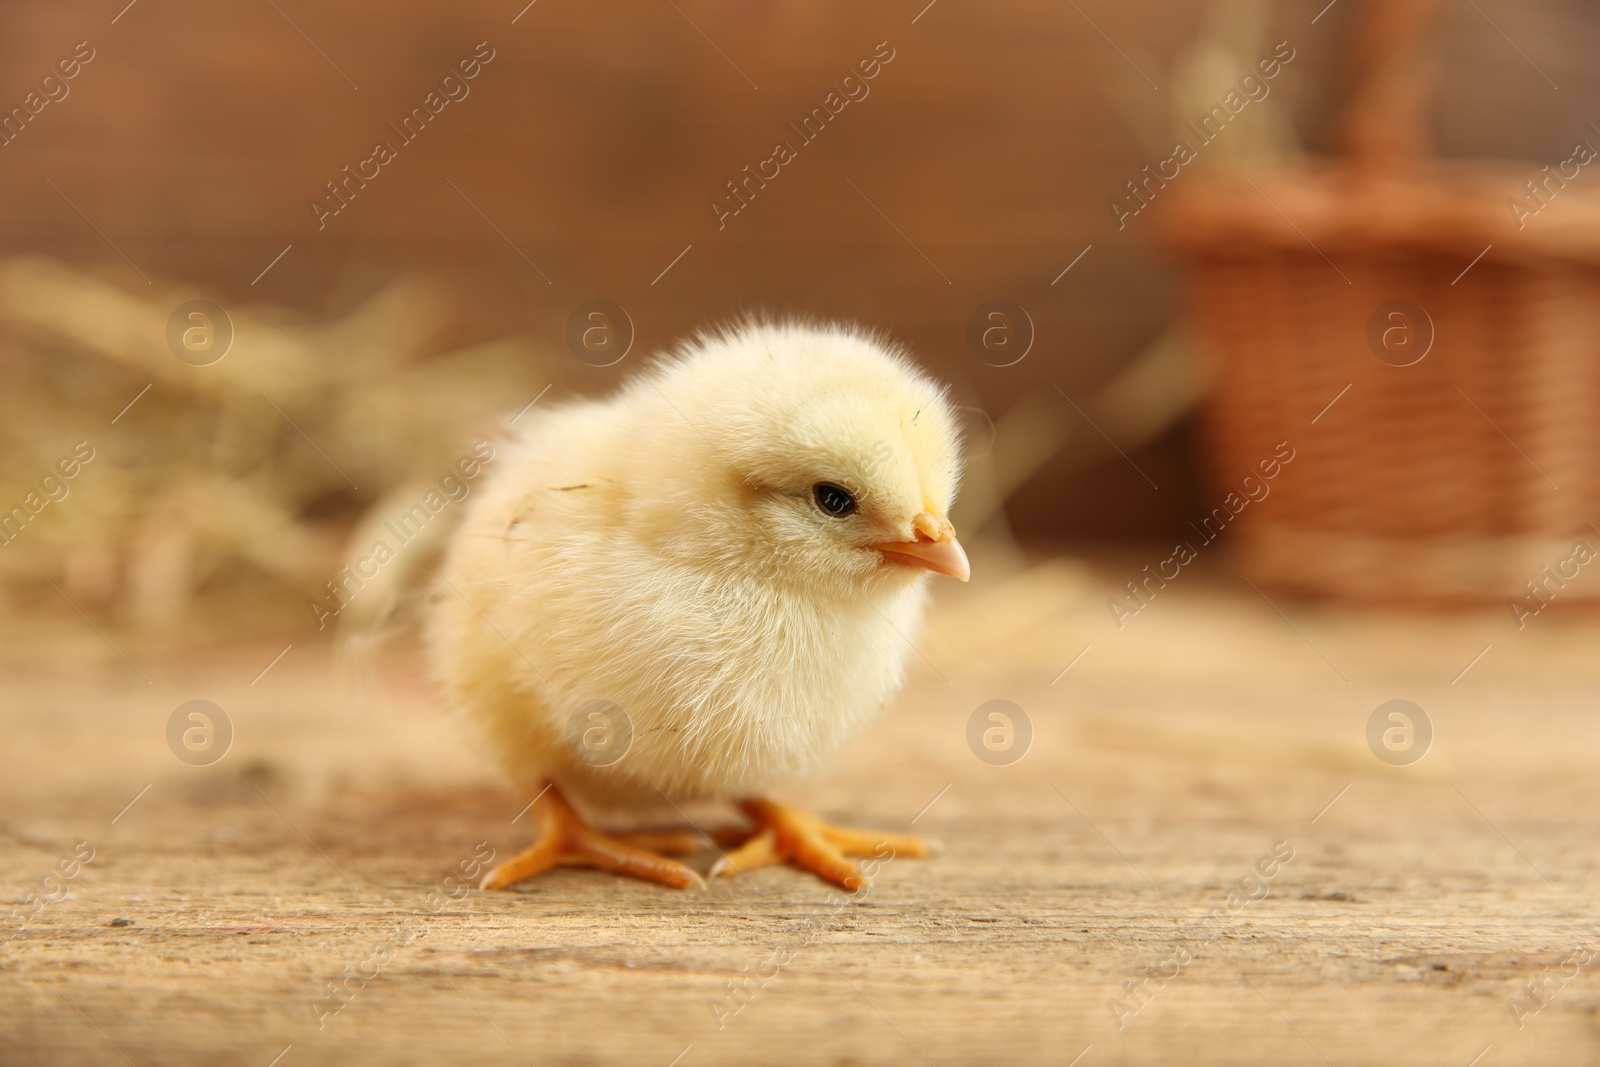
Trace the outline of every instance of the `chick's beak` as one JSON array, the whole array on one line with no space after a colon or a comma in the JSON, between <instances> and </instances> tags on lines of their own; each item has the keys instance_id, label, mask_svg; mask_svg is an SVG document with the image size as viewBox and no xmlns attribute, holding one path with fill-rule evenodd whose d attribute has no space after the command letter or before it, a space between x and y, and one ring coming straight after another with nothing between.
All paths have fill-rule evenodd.
<instances>
[{"instance_id":1,"label":"chick's beak","mask_svg":"<svg viewBox=\"0 0 1600 1067\"><path fill-rule=\"evenodd\" d=\"M913 521L914 540L882 543L868 546L883 554L885 562L926 569L938 574L949 576L965 582L970 579L970 566L964 549L956 538L953 527L948 520L923 510Z\"/></svg>"}]
</instances>

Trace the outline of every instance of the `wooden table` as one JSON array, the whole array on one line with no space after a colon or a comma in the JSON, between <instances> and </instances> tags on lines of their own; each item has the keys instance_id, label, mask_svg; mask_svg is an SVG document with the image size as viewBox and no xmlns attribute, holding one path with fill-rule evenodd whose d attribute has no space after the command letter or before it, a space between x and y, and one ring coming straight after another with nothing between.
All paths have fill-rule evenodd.
<instances>
[{"instance_id":1,"label":"wooden table","mask_svg":"<svg viewBox=\"0 0 1600 1067\"><path fill-rule=\"evenodd\" d=\"M0 1063L269 1064L837 1064L974 1063L1577 1064L1600 1057L1591 961L1596 949L1596 622L1546 614L1519 632L1508 610L1443 617L1354 614L1265 599L1194 564L1119 631L1104 602L1154 554L1023 563L992 547L977 551L973 586L944 585L904 696L831 775L785 794L841 820L934 833L947 847L934 860L895 859L860 898L841 901L816 879L777 868L682 893L582 870L559 870L512 892L449 897L448 871L486 845L505 857L531 839L521 808L437 707L405 648L368 668L340 669L308 633L174 656L108 630L126 660L74 615L35 622L8 644L0 755L0 853L6 901L22 901L61 860L66 895L0 936ZM180 763L164 739L171 710L197 696L224 707L237 733L227 757L207 768ZM1364 736L1372 710L1393 697L1420 704L1436 734L1426 758L1406 768L1380 762ZM1031 750L1009 767L980 761L966 743L968 717L989 699L1014 700L1033 724Z\"/></svg>"}]
</instances>

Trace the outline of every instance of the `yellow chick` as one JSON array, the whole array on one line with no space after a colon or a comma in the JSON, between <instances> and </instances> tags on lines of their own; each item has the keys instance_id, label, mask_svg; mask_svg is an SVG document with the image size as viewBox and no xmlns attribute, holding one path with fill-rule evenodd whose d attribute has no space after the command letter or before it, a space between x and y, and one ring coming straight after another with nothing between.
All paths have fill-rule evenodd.
<instances>
[{"instance_id":1,"label":"yellow chick","mask_svg":"<svg viewBox=\"0 0 1600 1067\"><path fill-rule=\"evenodd\" d=\"M957 428L946 390L920 372L902 351L852 326L748 323L689 341L608 400L573 403L540 412L504 450L448 550L428 627L432 666L453 704L478 725L513 781L532 799L541 837L530 849L489 873L485 887L506 887L556 865L590 865L683 888L702 879L667 853L692 852L703 839L692 833L608 834L594 828L574 809L643 811L707 800L737 802L754 826L712 870L724 876L787 860L851 890L863 882L849 855L927 853L920 838L839 828L764 797L770 789L805 776L830 759L897 692L925 611L930 574L969 579L969 563L948 519L962 468Z\"/></svg>"}]
</instances>

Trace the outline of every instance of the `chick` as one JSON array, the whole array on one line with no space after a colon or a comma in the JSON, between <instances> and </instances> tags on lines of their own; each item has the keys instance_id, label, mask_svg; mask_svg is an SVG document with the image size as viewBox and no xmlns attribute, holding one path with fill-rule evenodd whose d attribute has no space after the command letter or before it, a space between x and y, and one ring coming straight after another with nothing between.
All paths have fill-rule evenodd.
<instances>
[{"instance_id":1,"label":"chick","mask_svg":"<svg viewBox=\"0 0 1600 1067\"><path fill-rule=\"evenodd\" d=\"M533 800L540 840L484 878L486 887L505 887L556 865L590 865L683 888L701 880L691 868L661 853L693 851L698 834L605 834L577 812L649 812L694 801L736 801L755 827L712 869L724 876L787 860L851 890L863 882L846 855L927 853L921 839L833 827L764 795L825 765L897 692L926 608L931 574L969 579L969 563L948 518L962 468L958 434L947 392L881 339L847 326L748 322L686 343L612 398L543 410L507 447L448 550L428 627L432 667L454 705L477 725L512 780Z\"/></svg>"}]
</instances>

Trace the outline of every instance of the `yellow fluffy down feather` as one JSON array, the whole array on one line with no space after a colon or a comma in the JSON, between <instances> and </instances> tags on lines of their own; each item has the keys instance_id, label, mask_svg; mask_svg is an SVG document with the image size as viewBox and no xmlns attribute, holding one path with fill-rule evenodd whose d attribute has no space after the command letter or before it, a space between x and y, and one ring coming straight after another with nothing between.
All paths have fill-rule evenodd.
<instances>
[{"instance_id":1,"label":"yellow fluffy down feather","mask_svg":"<svg viewBox=\"0 0 1600 1067\"><path fill-rule=\"evenodd\" d=\"M902 351L857 328L833 325L751 323L693 339L609 398L530 411L516 439L507 442L448 550L429 623L431 665L453 704L477 726L513 781L530 792L548 780L589 810L648 810L662 803L745 798L804 776L826 763L898 690L924 615L930 572L967 578L966 559L947 522L962 467L956 422L944 389L919 371Z\"/></svg>"}]
</instances>

